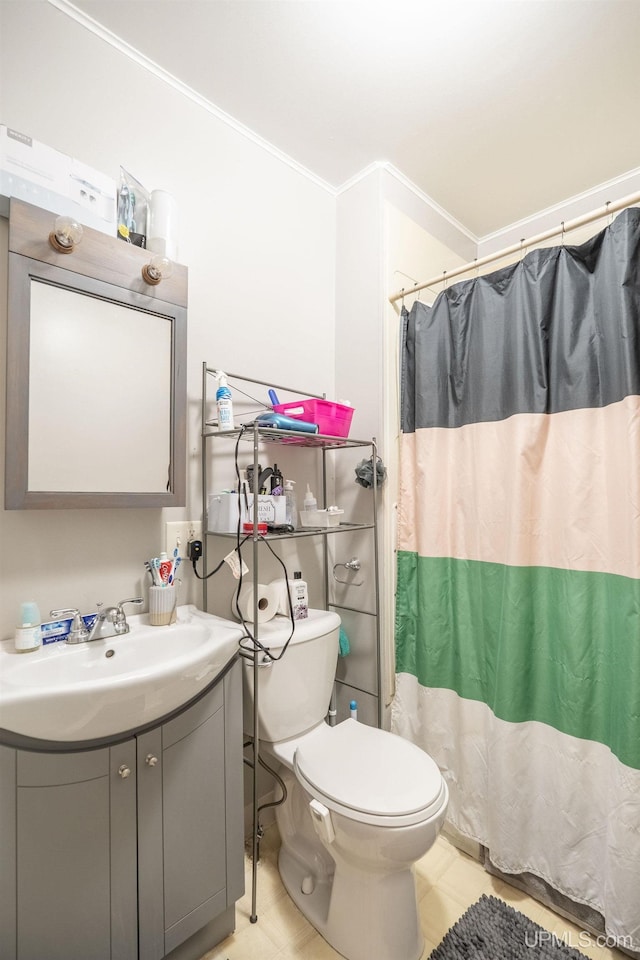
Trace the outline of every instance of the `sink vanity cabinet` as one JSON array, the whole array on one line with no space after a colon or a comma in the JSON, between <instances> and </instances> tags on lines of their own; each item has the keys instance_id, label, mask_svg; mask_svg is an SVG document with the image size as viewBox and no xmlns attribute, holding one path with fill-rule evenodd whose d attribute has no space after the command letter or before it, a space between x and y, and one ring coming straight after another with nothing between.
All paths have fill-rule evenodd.
<instances>
[{"instance_id":1,"label":"sink vanity cabinet","mask_svg":"<svg viewBox=\"0 0 640 960\"><path fill-rule=\"evenodd\" d=\"M242 798L241 670L235 656L225 671L196 701L163 721L120 740L87 749L65 750L64 744L48 744L52 749L34 750L4 744L0 746L0 938L3 960L186 960L196 960L233 930L235 923L234 903L244 892Z\"/></svg>"}]
</instances>

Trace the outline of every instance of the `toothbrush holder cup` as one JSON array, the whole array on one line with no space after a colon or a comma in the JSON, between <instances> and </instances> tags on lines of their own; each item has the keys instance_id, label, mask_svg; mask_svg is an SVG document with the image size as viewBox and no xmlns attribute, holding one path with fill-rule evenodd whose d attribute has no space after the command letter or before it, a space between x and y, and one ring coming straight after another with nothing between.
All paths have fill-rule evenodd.
<instances>
[{"instance_id":1,"label":"toothbrush holder cup","mask_svg":"<svg viewBox=\"0 0 640 960\"><path fill-rule=\"evenodd\" d=\"M150 625L157 626L169 625L175 621L176 617L177 593L177 585L170 585L166 586L149 586L149 621Z\"/></svg>"}]
</instances>

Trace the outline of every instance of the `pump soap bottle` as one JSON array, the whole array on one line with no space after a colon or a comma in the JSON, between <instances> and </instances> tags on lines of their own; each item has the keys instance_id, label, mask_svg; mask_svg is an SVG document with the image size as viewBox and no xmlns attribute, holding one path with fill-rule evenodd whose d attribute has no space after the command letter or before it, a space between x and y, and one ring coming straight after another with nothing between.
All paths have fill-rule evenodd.
<instances>
[{"instance_id":1,"label":"pump soap bottle","mask_svg":"<svg viewBox=\"0 0 640 960\"><path fill-rule=\"evenodd\" d=\"M216 398L218 417L218 431L232 430L234 427L234 421L232 395L227 383L226 374L222 371L218 371L215 376L218 382L218 388L216 392Z\"/></svg>"},{"instance_id":2,"label":"pump soap bottle","mask_svg":"<svg viewBox=\"0 0 640 960\"><path fill-rule=\"evenodd\" d=\"M16 651L22 653L36 650L40 648L42 644L41 621L39 610L36 601L30 601L21 603L21 623L16 629L14 641Z\"/></svg>"},{"instance_id":3,"label":"pump soap bottle","mask_svg":"<svg viewBox=\"0 0 640 960\"><path fill-rule=\"evenodd\" d=\"M296 481L285 479L284 483L285 505L286 514L285 523L291 526L295 530L298 524L298 516L295 492L294 487Z\"/></svg>"}]
</instances>

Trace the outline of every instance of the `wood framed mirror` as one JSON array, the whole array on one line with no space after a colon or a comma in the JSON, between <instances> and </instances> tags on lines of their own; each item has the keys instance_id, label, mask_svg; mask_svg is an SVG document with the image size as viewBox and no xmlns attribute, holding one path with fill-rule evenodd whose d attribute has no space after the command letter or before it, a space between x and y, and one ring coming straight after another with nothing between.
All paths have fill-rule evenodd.
<instances>
[{"instance_id":1,"label":"wood framed mirror","mask_svg":"<svg viewBox=\"0 0 640 960\"><path fill-rule=\"evenodd\" d=\"M142 270L152 257L149 252L88 228L71 254L58 252L49 241L56 215L14 199L10 200L5 489L5 509L184 506L186 477L186 367L187 269L173 264L173 274L153 287L143 279Z\"/></svg>"}]
</instances>

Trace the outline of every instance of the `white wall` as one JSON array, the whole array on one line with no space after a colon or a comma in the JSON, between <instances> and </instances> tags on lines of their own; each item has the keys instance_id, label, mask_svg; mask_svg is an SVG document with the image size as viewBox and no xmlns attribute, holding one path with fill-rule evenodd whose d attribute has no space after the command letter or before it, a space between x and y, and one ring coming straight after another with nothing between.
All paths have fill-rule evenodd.
<instances>
[{"instance_id":1,"label":"white wall","mask_svg":"<svg viewBox=\"0 0 640 960\"><path fill-rule=\"evenodd\" d=\"M332 396L334 387L335 198L316 182L242 134L43 0L23 0L19 3L0 3L0 121L88 164L117 179L121 164L149 189L162 188L173 194L180 210L179 259L189 267L188 374L188 501L186 509L1 511L0 520L0 637L11 636L21 600L36 598L43 613L56 606L79 606L84 612L142 592L146 585L143 562L164 548L164 520L200 518L200 392L202 363ZM0 370L5 367L7 223L0 219ZM224 573L215 580L213 605L226 614L234 582ZM201 589L187 568L183 598L198 603ZM1 395L0 428L4 432L4 399ZM0 458L4 459L4 437L1 433Z\"/></svg>"},{"instance_id":2,"label":"white wall","mask_svg":"<svg viewBox=\"0 0 640 960\"><path fill-rule=\"evenodd\" d=\"M357 436L361 439L377 438L378 452L388 469L388 481L378 494L380 546L381 627L383 707L388 704L394 677L393 639L395 547L394 528L397 474L398 410L394 401L397 391L397 349L399 326L397 313L387 301L391 292L404 284L397 271L418 277L473 256L476 245L458 226L428 203L380 163L337 197L336 316L337 341L336 370L336 394L349 398L358 411ZM363 535L342 535L331 542L334 558L341 562L356 554L362 562L362 587L334 587L336 602L361 610L373 610L375 601L372 554ZM358 520L366 518L372 494L354 483L353 465L365 455L362 450L340 458L349 468L336 478L337 502ZM366 660L374 655L369 649L359 671L357 663L348 666L349 681L357 688L360 676L368 674ZM356 636L354 660L359 660L361 638ZM354 697L369 708L371 704L355 690ZM360 631L366 635L366 628L361 620Z\"/></svg>"}]
</instances>

